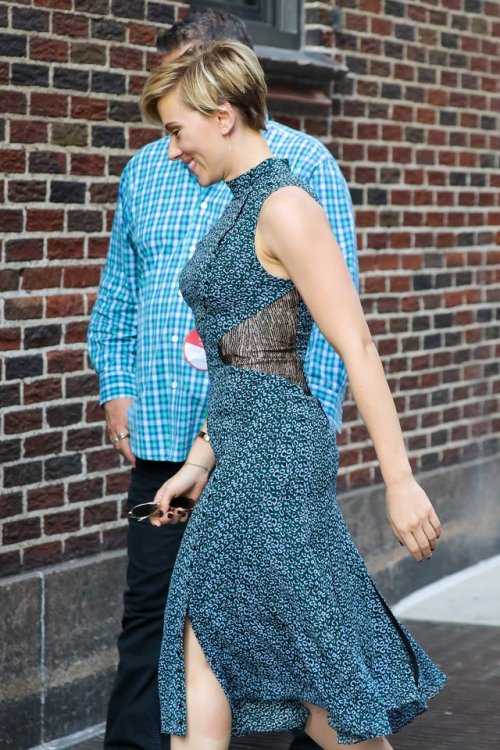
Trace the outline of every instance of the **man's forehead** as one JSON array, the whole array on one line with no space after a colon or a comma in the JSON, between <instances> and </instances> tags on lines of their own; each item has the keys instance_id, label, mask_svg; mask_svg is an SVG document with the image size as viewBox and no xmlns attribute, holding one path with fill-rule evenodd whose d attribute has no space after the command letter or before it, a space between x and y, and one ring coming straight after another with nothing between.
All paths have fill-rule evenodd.
<instances>
[{"instance_id":1,"label":"man's forehead","mask_svg":"<svg viewBox=\"0 0 500 750\"><path fill-rule=\"evenodd\" d=\"M166 54L162 56L162 62L167 64L177 59L185 53L195 42L191 41L190 43L182 45L172 50Z\"/></svg>"}]
</instances>

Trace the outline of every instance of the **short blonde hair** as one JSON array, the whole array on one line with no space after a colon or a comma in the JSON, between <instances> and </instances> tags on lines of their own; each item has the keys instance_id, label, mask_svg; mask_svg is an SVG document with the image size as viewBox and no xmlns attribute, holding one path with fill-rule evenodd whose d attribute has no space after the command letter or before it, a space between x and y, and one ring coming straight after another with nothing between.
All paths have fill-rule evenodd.
<instances>
[{"instance_id":1,"label":"short blonde hair","mask_svg":"<svg viewBox=\"0 0 500 750\"><path fill-rule=\"evenodd\" d=\"M267 90L263 71L255 53L242 43L234 41L216 41L190 48L181 56L172 62L162 64L151 73L144 87L140 102L142 112L146 120L156 124L161 124L158 108L158 100L177 87L184 103L203 114L208 115L216 111L226 101L237 109L246 125L255 130L265 130Z\"/></svg>"}]
</instances>

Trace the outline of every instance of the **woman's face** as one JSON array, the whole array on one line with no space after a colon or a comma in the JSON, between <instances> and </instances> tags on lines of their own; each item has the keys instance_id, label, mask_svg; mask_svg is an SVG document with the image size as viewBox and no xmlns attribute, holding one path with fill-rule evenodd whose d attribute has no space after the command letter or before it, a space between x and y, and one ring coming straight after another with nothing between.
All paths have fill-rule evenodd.
<instances>
[{"instance_id":1,"label":"woman's face","mask_svg":"<svg viewBox=\"0 0 500 750\"><path fill-rule=\"evenodd\" d=\"M224 125L219 112L208 115L203 115L187 105L179 98L178 91L174 89L158 101L158 111L167 133L171 139L169 149L169 159L182 161L186 166L196 177L202 186L206 186L222 180L224 176L224 160L227 156L228 150L227 145L224 141Z\"/></svg>"}]
</instances>

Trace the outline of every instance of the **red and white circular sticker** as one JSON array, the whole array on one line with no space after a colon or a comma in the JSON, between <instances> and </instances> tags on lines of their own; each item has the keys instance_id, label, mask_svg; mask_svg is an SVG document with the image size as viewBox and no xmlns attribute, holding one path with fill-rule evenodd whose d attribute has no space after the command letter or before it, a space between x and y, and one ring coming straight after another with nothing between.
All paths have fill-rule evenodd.
<instances>
[{"instance_id":1,"label":"red and white circular sticker","mask_svg":"<svg viewBox=\"0 0 500 750\"><path fill-rule=\"evenodd\" d=\"M207 369L207 363L205 349L197 331L193 329L186 336L183 343L183 352L185 359L190 366L197 370L206 371Z\"/></svg>"}]
</instances>

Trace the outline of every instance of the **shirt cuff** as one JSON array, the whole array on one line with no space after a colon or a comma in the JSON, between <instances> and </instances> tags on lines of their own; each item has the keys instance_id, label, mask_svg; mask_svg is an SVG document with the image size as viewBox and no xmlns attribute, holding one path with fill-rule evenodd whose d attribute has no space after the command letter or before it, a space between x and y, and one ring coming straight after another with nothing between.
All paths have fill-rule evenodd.
<instances>
[{"instance_id":1,"label":"shirt cuff","mask_svg":"<svg viewBox=\"0 0 500 750\"><path fill-rule=\"evenodd\" d=\"M100 405L117 398L136 398L135 376L130 373L122 372L99 373L100 399Z\"/></svg>"}]
</instances>

